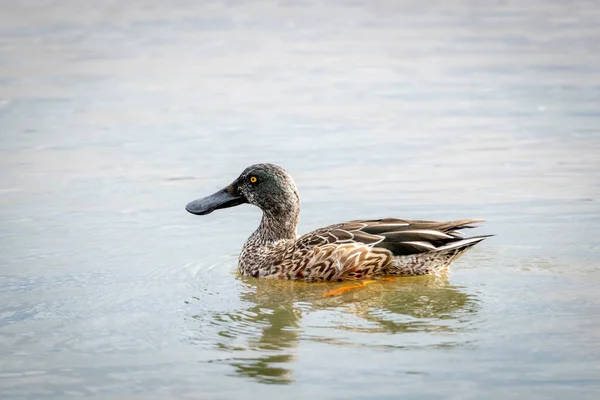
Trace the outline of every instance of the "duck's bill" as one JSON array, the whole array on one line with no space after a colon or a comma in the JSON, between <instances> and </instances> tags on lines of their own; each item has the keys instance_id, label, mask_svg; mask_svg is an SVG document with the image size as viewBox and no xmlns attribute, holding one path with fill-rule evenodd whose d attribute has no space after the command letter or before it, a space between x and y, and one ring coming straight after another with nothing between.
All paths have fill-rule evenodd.
<instances>
[{"instance_id":1,"label":"duck's bill","mask_svg":"<svg viewBox=\"0 0 600 400\"><path fill-rule=\"evenodd\" d=\"M231 194L228 187L204 198L195 200L187 204L185 208L190 213L198 215L206 215L217 209L227 208L247 203L247 200L242 196Z\"/></svg>"}]
</instances>

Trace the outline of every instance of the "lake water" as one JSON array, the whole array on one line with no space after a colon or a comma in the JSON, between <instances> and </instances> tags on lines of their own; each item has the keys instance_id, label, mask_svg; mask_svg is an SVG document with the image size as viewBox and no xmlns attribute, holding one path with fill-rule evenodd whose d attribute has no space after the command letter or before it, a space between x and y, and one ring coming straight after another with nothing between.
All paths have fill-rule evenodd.
<instances>
[{"instance_id":1,"label":"lake water","mask_svg":"<svg viewBox=\"0 0 600 400\"><path fill-rule=\"evenodd\" d=\"M322 1L316 2L186 1L87 2L65 0L0 2L0 395L1 399L252 399L275 398L430 399L597 399L600 394L600 7L597 1ZM248 164L270 162L282 165L295 177L302 198L301 233L347 219L392 217L436 220L487 217L478 234L496 233L455 263L445 278L409 278L377 283L332 298L321 294L346 283L312 284L242 278L236 274L237 253L260 219L259 209L243 206L199 217L184 212L185 203L229 184Z\"/></svg>"}]
</instances>

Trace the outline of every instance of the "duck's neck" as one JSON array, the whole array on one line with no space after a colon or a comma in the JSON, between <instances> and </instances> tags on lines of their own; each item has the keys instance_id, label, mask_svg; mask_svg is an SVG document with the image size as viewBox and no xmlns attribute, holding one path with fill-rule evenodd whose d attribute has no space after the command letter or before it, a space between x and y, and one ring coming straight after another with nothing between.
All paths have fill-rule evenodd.
<instances>
[{"instance_id":1,"label":"duck's neck","mask_svg":"<svg viewBox=\"0 0 600 400\"><path fill-rule=\"evenodd\" d=\"M297 235L297 227L299 219L299 207L290 207L289 209L279 210L263 211L262 219L258 228L251 236L248 240L248 243L263 245L273 243L280 240L289 239L296 239Z\"/></svg>"}]
</instances>

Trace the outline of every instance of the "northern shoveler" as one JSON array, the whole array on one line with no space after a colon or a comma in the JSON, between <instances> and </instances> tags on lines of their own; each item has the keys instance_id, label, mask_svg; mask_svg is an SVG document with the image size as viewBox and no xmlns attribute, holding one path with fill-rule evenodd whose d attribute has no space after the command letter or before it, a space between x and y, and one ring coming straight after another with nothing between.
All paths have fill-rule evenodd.
<instances>
[{"instance_id":1,"label":"northern shoveler","mask_svg":"<svg viewBox=\"0 0 600 400\"><path fill-rule=\"evenodd\" d=\"M246 168L236 180L225 188L207 197L190 202L185 208L189 213L200 215L206 215L217 209L226 208L248 203L259 207L263 213L259 227L246 241L239 258L239 271L246 276L314 281L333 281L370 279L389 276L438 275L446 271L450 263L459 257L468 249L489 236L480 236L465 238L461 230L474 227L473 223L484 221L480 219L468 219L445 222L394 219L390 218L375 220L355 220L325 227L298 237L297 231L300 209L299 195L293 179L283 168L270 164L257 164Z\"/></svg>"}]
</instances>

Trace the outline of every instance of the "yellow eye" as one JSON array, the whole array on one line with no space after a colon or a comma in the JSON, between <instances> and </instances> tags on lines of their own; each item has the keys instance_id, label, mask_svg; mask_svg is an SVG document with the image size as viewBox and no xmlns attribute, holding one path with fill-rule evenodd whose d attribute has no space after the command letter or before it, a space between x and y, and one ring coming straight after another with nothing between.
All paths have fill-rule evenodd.
<instances>
[{"instance_id":1,"label":"yellow eye","mask_svg":"<svg viewBox=\"0 0 600 400\"><path fill-rule=\"evenodd\" d=\"M251 176L253 177L250 177L250 181L251 183L255 183L257 182L257 178L255 176Z\"/></svg>"}]
</instances>

